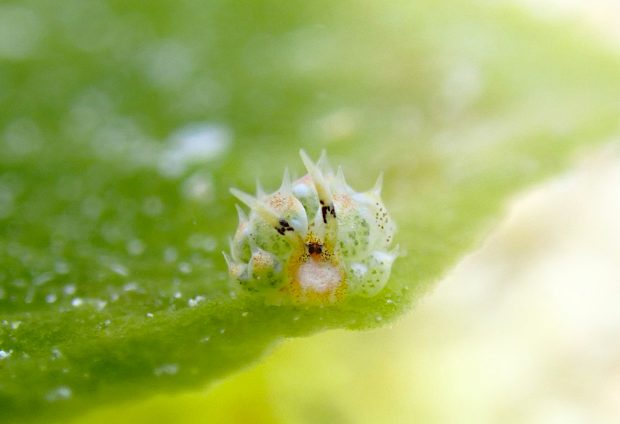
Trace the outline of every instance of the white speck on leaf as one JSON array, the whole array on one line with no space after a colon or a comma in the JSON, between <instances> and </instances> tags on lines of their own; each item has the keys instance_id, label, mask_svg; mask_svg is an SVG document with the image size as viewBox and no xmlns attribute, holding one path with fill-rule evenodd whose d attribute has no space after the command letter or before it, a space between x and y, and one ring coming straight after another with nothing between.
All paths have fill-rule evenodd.
<instances>
[{"instance_id":1,"label":"white speck on leaf","mask_svg":"<svg viewBox=\"0 0 620 424\"><path fill-rule=\"evenodd\" d=\"M53 402L61 400L65 400L71 398L72 394L72 390L66 386L61 386L47 393L45 397L49 402Z\"/></svg>"},{"instance_id":2,"label":"white speck on leaf","mask_svg":"<svg viewBox=\"0 0 620 424\"><path fill-rule=\"evenodd\" d=\"M178 364L171 363L169 364L164 364L154 369L154 373L156 376L169 375L174 375L178 372L179 368Z\"/></svg>"},{"instance_id":3,"label":"white speck on leaf","mask_svg":"<svg viewBox=\"0 0 620 424\"><path fill-rule=\"evenodd\" d=\"M192 271L192 267L190 263L186 262L183 262L179 264L179 271L184 274L188 274Z\"/></svg>"},{"instance_id":4,"label":"white speck on leaf","mask_svg":"<svg viewBox=\"0 0 620 424\"><path fill-rule=\"evenodd\" d=\"M68 273L69 271L69 265L65 262L59 261L55 263L54 268L55 272L60 275L64 275Z\"/></svg>"},{"instance_id":5,"label":"white speck on leaf","mask_svg":"<svg viewBox=\"0 0 620 424\"><path fill-rule=\"evenodd\" d=\"M176 261L178 257L178 253L176 249L173 247L167 247L164 252L164 260L168 263L170 263Z\"/></svg>"},{"instance_id":6,"label":"white speck on leaf","mask_svg":"<svg viewBox=\"0 0 620 424\"><path fill-rule=\"evenodd\" d=\"M182 175L190 165L197 163L203 163L210 160L216 159L223 155L230 147L232 138L231 130L226 126L208 123L194 123L186 126L178 130L171 135L168 149L161 155L159 167L162 174L171 177L177 177Z\"/></svg>"},{"instance_id":7,"label":"white speck on leaf","mask_svg":"<svg viewBox=\"0 0 620 424\"><path fill-rule=\"evenodd\" d=\"M183 183L181 188L184 196L189 199L205 203L211 202L214 198L214 188L213 177L209 174L202 171L199 171L187 178Z\"/></svg>"},{"instance_id":8,"label":"white speck on leaf","mask_svg":"<svg viewBox=\"0 0 620 424\"><path fill-rule=\"evenodd\" d=\"M126 292L137 291L139 288L138 284L135 282L131 282L129 283L128 283L123 286L123 290Z\"/></svg>"},{"instance_id":9,"label":"white speck on leaf","mask_svg":"<svg viewBox=\"0 0 620 424\"><path fill-rule=\"evenodd\" d=\"M34 277L33 284L36 286L40 286L48 282L53 279L53 274L49 272L41 274L40 275L35 278Z\"/></svg>"},{"instance_id":10,"label":"white speck on leaf","mask_svg":"<svg viewBox=\"0 0 620 424\"><path fill-rule=\"evenodd\" d=\"M76 288L75 284L69 284L65 286L64 286L63 290L64 294L69 296L74 294L76 292Z\"/></svg>"},{"instance_id":11,"label":"white speck on leaf","mask_svg":"<svg viewBox=\"0 0 620 424\"><path fill-rule=\"evenodd\" d=\"M107 305L107 302L103 300L99 299L92 299L91 302L92 305L99 311L103 310Z\"/></svg>"},{"instance_id":12,"label":"white speck on leaf","mask_svg":"<svg viewBox=\"0 0 620 424\"><path fill-rule=\"evenodd\" d=\"M203 296L195 296L197 297L188 300L188 304L190 307L194 307L198 305L201 302L205 300L205 297Z\"/></svg>"},{"instance_id":13,"label":"white speck on leaf","mask_svg":"<svg viewBox=\"0 0 620 424\"><path fill-rule=\"evenodd\" d=\"M118 264L112 264L110 267L112 271L119 275L124 276L128 276L129 272L127 268L126 267L122 265L117 263Z\"/></svg>"},{"instance_id":14,"label":"white speck on leaf","mask_svg":"<svg viewBox=\"0 0 620 424\"><path fill-rule=\"evenodd\" d=\"M135 256L141 255L145 250L145 246L144 244L141 240L137 239L133 239L128 242L126 247L129 254Z\"/></svg>"}]
</instances>

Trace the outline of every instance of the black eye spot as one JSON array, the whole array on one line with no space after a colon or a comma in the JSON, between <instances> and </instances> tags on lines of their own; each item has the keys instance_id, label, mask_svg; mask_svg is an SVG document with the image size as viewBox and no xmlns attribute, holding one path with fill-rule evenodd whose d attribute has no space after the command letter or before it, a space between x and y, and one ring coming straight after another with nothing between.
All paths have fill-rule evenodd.
<instances>
[{"instance_id":1,"label":"black eye spot","mask_svg":"<svg viewBox=\"0 0 620 424\"><path fill-rule=\"evenodd\" d=\"M290 224L284 219L280 219L278 223L280 225L276 227L274 227L279 234L283 235L287 231L294 231L294 228L290 226Z\"/></svg>"},{"instance_id":2,"label":"black eye spot","mask_svg":"<svg viewBox=\"0 0 620 424\"><path fill-rule=\"evenodd\" d=\"M327 216L328 212L331 215L335 218L336 218L336 212L333 203L329 204L331 205L323 206L321 207L321 211L324 224L325 223L327 223ZM320 204L323 204L322 200Z\"/></svg>"},{"instance_id":3,"label":"black eye spot","mask_svg":"<svg viewBox=\"0 0 620 424\"><path fill-rule=\"evenodd\" d=\"M308 245L307 243L308 253L311 254L321 254L322 252L322 245L319 243L309 243Z\"/></svg>"}]
</instances>

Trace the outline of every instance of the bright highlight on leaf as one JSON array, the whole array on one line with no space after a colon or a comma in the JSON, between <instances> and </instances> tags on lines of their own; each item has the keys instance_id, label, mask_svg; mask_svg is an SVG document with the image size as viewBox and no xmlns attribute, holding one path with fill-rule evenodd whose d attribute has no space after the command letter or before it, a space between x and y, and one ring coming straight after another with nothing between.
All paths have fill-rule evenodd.
<instances>
[{"instance_id":1,"label":"bright highlight on leaf","mask_svg":"<svg viewBox=\"0 0 620 424\"><path fill-rule=\"evenodd\" d=\"M258 183L256 197L231 188L232 194L251 209L248 217L238 206L239 225L231 242L230 255L224 253L231 276L241 291L249 293L263 293L269 303L335 303L350 295L372 296L380 292L388 281L392 265L398 254L398 247L391 248L396 228L381 199L382 175L371 190L358 193L347 184L341 168L335 173L329 165L324 152L316 165L303 150L299 152L307 171L306 175L292 183L287 169L280 188L272 194L266 194Z\"/></svg>"}]
</instances>

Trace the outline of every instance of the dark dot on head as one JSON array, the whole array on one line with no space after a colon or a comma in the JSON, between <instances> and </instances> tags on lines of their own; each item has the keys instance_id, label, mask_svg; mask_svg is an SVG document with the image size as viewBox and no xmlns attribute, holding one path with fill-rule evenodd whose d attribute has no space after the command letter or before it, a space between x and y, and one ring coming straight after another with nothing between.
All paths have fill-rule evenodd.
<instances>
[{"instance_id":1,"label":"dark dot on head","mask_svg":"<svg viewBox=\"0 0 620 424\"><path fill-rule=\"evenodd\" d=\"M319 243L309 243L307 246L309 255L310 254L321 254L322 252L322 245Z\"/></svg>"}]
</instances>

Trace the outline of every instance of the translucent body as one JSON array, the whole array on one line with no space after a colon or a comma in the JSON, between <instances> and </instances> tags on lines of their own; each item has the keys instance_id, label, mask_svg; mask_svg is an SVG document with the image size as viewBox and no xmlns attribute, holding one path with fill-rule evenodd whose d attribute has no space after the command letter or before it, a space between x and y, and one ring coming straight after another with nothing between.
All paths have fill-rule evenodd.
<instances>
[{"instance_id":1,"label":"translucent body","mask_svg":"<svg viewBox=\"0 0 620 424\"><path fill-rule=\"evenodd\" d=\"M239 226L231 242L230 256L225 253L231 276L240 290L252 293L264 293L269 302L334 303L348 296L373 296L380 292L388 281L392 265L398 254L398 248L391 248L396 228L380 198L381 176L372 190L356 193L346 182L340 169L334 174L323 155L315 165L302 150L300 154L309 174L292 183L286 171L281 187L273 194L265 194L260 186L255 197L233 189L232 193L251 209L248 216L239 208Z\"/></svg>"}]
</instances>

